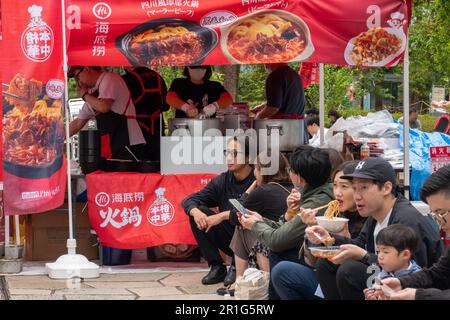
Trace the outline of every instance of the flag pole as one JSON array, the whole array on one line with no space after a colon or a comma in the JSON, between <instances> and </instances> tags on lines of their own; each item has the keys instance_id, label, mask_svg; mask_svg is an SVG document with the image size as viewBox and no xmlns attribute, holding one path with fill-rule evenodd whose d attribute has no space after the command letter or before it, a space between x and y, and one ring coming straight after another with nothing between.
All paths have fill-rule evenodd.
<instances>
[{"instance_id":1,"label":"flag pole","mask_svg":"<svg viewBox=\"0 0 450 320\"><path fill-rule=\"evenodd\" d=\"M70 146L71 142L69 128L70 116L68 100L68 79L67 75L68 69L66 27L65 0L61 0L62 39L63 47L63 68L65 88L63 98L62 96L65 115L66 147L67 163L67 184L69 224L69 238L67 241L68 254L60 256L54 263L46 263L46 270L50 278L59 279L66 279L75 277L86 278L99 278L99 266L94 263L88 261L88 259L82 255L76 253L76 240L73 234L73 221L72 194L70 160Z\"/></svg>"}]
</instances>

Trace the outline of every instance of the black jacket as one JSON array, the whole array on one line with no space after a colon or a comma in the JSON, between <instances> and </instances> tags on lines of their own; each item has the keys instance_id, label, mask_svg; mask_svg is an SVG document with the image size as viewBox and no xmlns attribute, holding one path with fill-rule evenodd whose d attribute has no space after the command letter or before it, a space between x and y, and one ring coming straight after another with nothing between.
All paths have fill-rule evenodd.
<instances>
[{"instance_id":1,"label":"black jacket","mask_svg":"<svg viewBox=\"0 0 450 320\"><path fill-rule=\"evenodd\" d=\"M247 178L241 181L236 180L232 172L226 171L213 179L201 190L192 194L183 200L181 204L183 208L188 216L191 209L203 206L210 208L218 207L220 212L229 210L233 207L228 200L234 198L239 200L255 179L252 170Z\"/></svg>"},{"instance_id":2,"label":"black jacket","mask_svg":"<svg viewBox=\"0 0 450 320\"><path fill-rule=\"evenodd\" d=\"M430 222L402 195L398 195L393 207L388 224L388 225L397 224L401 224L406 225L414 229L419 239L420 245L413 257L419 266L424 267L429 267L438 260L443 250L443 244L439 236L438 231L434 229ZM377 263L377 256L375 252L374 231L377 221L370 216L366 221L361 232L355 239L351 239L340 236L334 236L337 244L351 243L367 250L370 256L368 263Z\"/></svg>"},{"instance_id":3,"label":"black jacket","mask_svg":"<svg viewBox=\"0 0 450 320\"><path fill-rule=\"evenodd\" d=\"M439 261L430 268L424 269L416 273L403 277L399 279L403 288L419 288L416 292L416 300L450 300L450 245L439 260Z\"/></svg>"}]
</instances>

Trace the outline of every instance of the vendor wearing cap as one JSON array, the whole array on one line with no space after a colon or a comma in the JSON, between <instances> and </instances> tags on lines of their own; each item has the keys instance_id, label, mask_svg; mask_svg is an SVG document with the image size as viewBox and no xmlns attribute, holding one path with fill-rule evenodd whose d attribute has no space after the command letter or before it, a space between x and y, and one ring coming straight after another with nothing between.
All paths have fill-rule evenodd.
<instances>
[{"instance_id":1,"label":"vendor wearing cap","mask_svg":"<svg viewBox=\"0 0 450 320\"><path fill-rule=\"evenodd\" d=\"M172 107L176 109L175 118L196 118L201 112L207 117L214 117L219 108L226 108L232 104L233 98L219 82L209 80L212 74L211 66L192 66L184 68L183 75L187 78L178 78L173 81L167 95L166 102Z\"/></svg>"},{"instance_id":2,"label":"vendor wearing cap","mask_svg":"<svg viewBox=\"0 0 450 320\"><path fill-rule=\"evenodd\" d=\"M396 193L396 177L393 167L385 160L381 158L367 158L358 163L353 174L343 175L341 179L353 180L354 198L360 216L368 218L359 235L353 239L333 234L336 245L340 245L340 252L329 260L320 259L316 264L316 271L324 297L328 300L365 300L363 290L373 284L367 280L371 274L366 272L369 265L377 262L376 238L379 232L386 227L393 224L401 224L411 227L421 241L418 249L414 254L413 259L422 267L430 267L440 257L443 247L438 232L426 218L403 196ZM314 235L315 233L326 239L330 234L323 228L319 226L314 226L306 229L306 234L309 240L315 244L320 244L320 240Z\"/></svg>"},{"instance_id":3,"label":"vendor wearing cap","mask_svg":"<svg viewBox=\"0 0 450 320\"><path fill-rule=\"evenodd\" d=\"M89 120L95 117L97 124L97 128L100 132L101 136L102 157L106 158L123 159L131 159L130 153L126 150L125 146L130 146L138 156L142 153L140 151L144 147L145 141L141 130L136 120L136 112L131 97L130 93L123 79L117 74L110 72L103 72L99 67L72 67L69 71L68 77L74 77L77 81L77 93L85 102L77 118L70 123L70 134L71 136L81 130Z\"/></svg>"}]
</instances>

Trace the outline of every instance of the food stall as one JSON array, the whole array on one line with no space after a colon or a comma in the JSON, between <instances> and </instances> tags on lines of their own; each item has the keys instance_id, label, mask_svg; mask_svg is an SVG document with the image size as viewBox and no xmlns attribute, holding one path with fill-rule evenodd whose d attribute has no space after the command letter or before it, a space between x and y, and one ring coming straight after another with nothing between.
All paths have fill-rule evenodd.
<instances>
[{"instance_id":1,"label":"food stall","mask_svg":"<svg viewBox=\"0 0 450 320\"><path fill-rule=\"evenodd\" d=\"M5 168L5 189L5 207L7 215L38 213L57 207L64 201L65 180L71 176L70 163L66 161L61 142L62 115L57 103L66 105L67 89L67 66L188 65L208 65L270 63L286 61L304 61L363 67L393 66L402 58L407 47L407 31L410 2L395 0L362 1L332 0L325 2L285 0L227 0L218 4L201 0L123 1L94 2L85 0L71 0L59 2L45 0L38 7L28 0L17 3L2 1L3 12L17 12L21 18L4 15L11 30L3 37L3 46L7 43L10 49L3 57L2 65L24 66L16 70L4 70L3 82L11 86L5 92L21 97L25 96L20 89L26 88L29 101L22 109L18 107L21 103L11 102L5 117L25 118L29 115L46 119L49 132L55 132L44 158L32 165L22 159L4 158L16 171ZM148 247L170 242L188 244L196 243L189 229L188 218L181 209L180 202L186 195L202 187L215 174L205 171L188 174L128 173L113 173L97 172L87 176L89 219L102 243L117 248ZM375 38L389 43L389 50L370 50L364 43L364 38ZM74 254L74 237L71 229L68 244L70 254ZM69 224L72 229L72 200L69 196ZM282 124L272 125L280 137L284 131ZM29 176L35 170L46 173L39 177ZM286 131L286 141L299 134ZM12 146L5 143L7 156ZM70 140L66 121L66 142ZM33 101L42 101L40 110ZM17 131L17 126L12 125L11 134ZM26 144L30 139L26 136L21 136ZM67 183L69 195L72 186ZM59 33L61 20L63 32ZM262 125L271 132L267 124Z\"/></svg>"}]
</instances>

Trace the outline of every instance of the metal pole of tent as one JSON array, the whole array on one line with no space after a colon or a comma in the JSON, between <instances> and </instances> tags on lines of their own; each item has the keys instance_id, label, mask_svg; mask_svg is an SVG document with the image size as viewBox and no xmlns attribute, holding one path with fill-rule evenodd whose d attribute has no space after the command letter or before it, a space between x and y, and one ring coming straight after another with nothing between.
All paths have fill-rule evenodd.
<instances>
[{"instance_id":1,"label":"metal pole of tent","mask_svg":"<svg viewBox=\"0 0 450 320\"><path fill-rule=\"evenodd\" d=\"M9 246L10 240L10 224L9 215L5 215L5 247Z\"/></svg>"},{"instance_id":2,"label":"metal pole of tent","mask_svg":"<svg viewBox=\"0 0 450 320\"><path fill-rule=\"evenodd\" d=\"M16 245L19 246L20 246L20 226L19 215L15 215L14 218L15 235L16 239Z\"/></svg>"},{"instance_id":3,"label":"metal pole of tent","mask_svg":"<svg viewBox=\"0 0 450 320\"><path fill-rule=\"evenodd\" d=\"M71 177L70 154L71 150L70 149L71 141L69 129L70 115L68 100L69 95L68 92L68 79L67 75L68 71L68 62L66 48L67 39L66 38L66 32L65 5L65 1L63 0L61 1L62 11L62 17L63 21L62 28L63 62L63 67L65 88L63 98L63 103L65 114L66 145L67 167L67 190L69 221L69 239L73 239L73 223L72 192Z\"/></svg>"},{"instance_id":4,"label":"metal pole of tent","mask_svg":"<svg viewBox=\"0 0 450 320\"><path fill-rule=\"evenodd\" d=\"M319 110L320 130L320 146L323 147L324 145L324 130L325 126L324 119L324 110L325 112L324 105L324 64L320 62L319 67L319 82L320 80L319 87Z\"/></svg>"},{"instance_id":5,"label":"metal pole of tent","mask_svg":"<svg viewBox=\"0 0 450 320\"><path fill-rule=\"evenodd\" d=\"M406 46L404 55L403 82L403 112L404 120L403 133L403 137L404 163L404 184L405 196L408 200L410 197L410 191L409 193L410 182L409 159L410 159L409 150L409 145L410 141L409 136L409 129L410 125L409 120L409 102L410 104L409 95L409 37L407 37Z\"/></svg>"}]
</instances>

